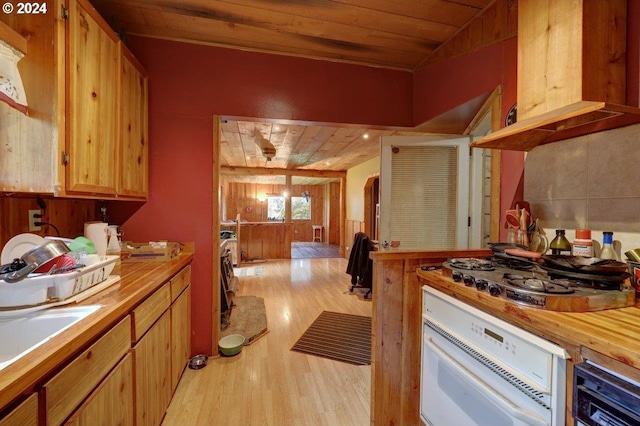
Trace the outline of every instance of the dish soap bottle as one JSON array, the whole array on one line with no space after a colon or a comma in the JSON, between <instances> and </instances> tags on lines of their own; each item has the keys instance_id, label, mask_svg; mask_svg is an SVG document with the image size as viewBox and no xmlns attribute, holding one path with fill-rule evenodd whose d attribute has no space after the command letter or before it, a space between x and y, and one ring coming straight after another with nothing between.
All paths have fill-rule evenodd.
<instances>
[{"instance_id":1,"label":"dish soap bottle","mask_svg":"<svg viewBox=\"0 0 640 426\"><path fill-rule=\"evenodd\" d=\"M603 234L603 246L599 256L599 258L604 259L610 259L617 260L617 255L613 247L613 232L605 231Z\"/></svg>"},{"instance_id":2,"label":"dish soap bottle","mask_svg":"<svg viewBox=\"0 0 640 426\"><path fill-rule=\"evenodd\" d=\"M565 236L565 229L557 229L556 232L556 236L551 242L549 246L553 255L570 255L571 251L571 244Z\"/></svg>"}]
</instances>

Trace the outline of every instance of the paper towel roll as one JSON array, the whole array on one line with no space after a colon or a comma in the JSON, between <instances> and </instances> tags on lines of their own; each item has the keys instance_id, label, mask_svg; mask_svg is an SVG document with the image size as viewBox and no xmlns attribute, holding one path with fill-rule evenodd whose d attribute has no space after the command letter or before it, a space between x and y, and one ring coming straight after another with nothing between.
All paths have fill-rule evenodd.
<instances>
[{"instance_id":1,"label":"paper towel roll","mask_svg":"<svg viewBox=\"0 0 640 426\"><path fill-rule=\"evenodd\" d=\"M99 256L105 256L107 249L107 228L108 224L104 222L86 222L84 225L84 236L89 239L93 242L95 246L96 252Z\"/></svg>"}]
</instances>

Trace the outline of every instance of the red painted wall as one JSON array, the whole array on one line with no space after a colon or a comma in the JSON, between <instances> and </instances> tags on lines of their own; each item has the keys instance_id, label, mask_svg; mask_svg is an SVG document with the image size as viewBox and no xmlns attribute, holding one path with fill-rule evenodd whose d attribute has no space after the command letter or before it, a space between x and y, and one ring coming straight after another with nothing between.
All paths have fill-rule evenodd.
<instances>
[{"instance_id":1,"label":"red painted wall","mask_svg":"<svg viewBox=\"0 0 640 426\"><path fill-rule=\"evenodd\" d=\"M410 72L389 70L339 63L251 52L144 38L132 38L131 48L149 72L150 102L160 104L156 108L186 116L210 116L214 114L233 116L283 119L332 123L367 124L381 126L412 126L412 76Z\"/></svg>"},{"instance_id":2,"label":"red painted wall","mask_svg":"<svg viewBox=\"0 0 640 426\"><path fill-rule=\"evenodd\" d=\"M491 92L500 84L503 88L502 123L504 123L507 111L517 100L517 38L512 38L505 41L462 56L416 70L414 74L414 122L418 125L476 97ZM504 212L512 207L515 202L522 199L523 189L524 156L522 152L510 151L502 151L501 170L501 223L505 223ZM501 241L506 241L506 228L501 227Z\"/></svg>"},{"instance_id":3,"label":"red painted wall","mask_svg":"<svg viewBox=\"0 0 640 426\"><path fill-rule=\"evenodd\" d=\"M413 96L414 108L414 123L420 124L474 98L483 94L492 92L498 85L503 85L504 113L515 102L517 89L515 77L517 70L517 39L513 38L506 41L439 63L417 69L414 73L414 92Z\"/></svg>"},{"instance_id":4,"label":"red painted wall","mask_svg":"<svg viewBox=\"0 0 640 426\"><path fill-rule=\"evenodd\" d=\"M193 312L192 353L211 353L212 269L212 210L219 207L212 201L213 114L335 123L370 124L380 126L412 126L412 73L305 59L245 52L206 46L132 37L131 48L149 73L150 194L148 202L138 209L122 226L127 240L142 241L165 239L173 241L194 241L196 252L192 270Z\"/></svg>"},{"instance_id":5,"label":"red painted wall","mask_svg":"<svg viewBox=\"0 0 640 426\"><path fill-rule=\"evenodd\" d=\"M150 193L148 201L122 225L127 240L138 242L164 240L184 242L193 241L196 252L192 266L192 349L194 353L211 353L211 306L212 292L211 278L212 264L212 212L215 207L212 198L212 160L213 156L212 141L212 120L210 116L183 116L165 111L156 104L150 95L149 114L150 156Z\"/></svg>"}]
</instances>

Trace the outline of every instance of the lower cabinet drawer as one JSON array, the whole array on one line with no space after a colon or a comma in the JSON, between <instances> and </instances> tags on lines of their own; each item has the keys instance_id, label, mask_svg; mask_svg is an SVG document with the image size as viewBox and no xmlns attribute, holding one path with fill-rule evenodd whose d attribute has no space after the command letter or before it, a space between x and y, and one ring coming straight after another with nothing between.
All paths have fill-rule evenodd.
<instances>
[{"instance_id":1,"label":"lower cabinet drawer","mask_svg":"<svg viewBox=\"0 0 640 426\"><path fill-rule=\"evenodd\" d=\"M190 284L191 274L191 267L190 265L184 268L173 277L170 282L171 298L171 302L175 301L185 288Z\"/></svg>"},{"instance_id":2,"label":"lower cabinet drawer","mask_svg":"<svg viewBox=\"0 0 640 426\"><path fill-rule=\"evenodd\" d=\"M61 371L44 385L41 391L46 404L46 426L60 425L96 387L113 367L123 358L130 348L131 336L131 316L127 316L86 350L73 360Z\"/></svg>"},{"instance_id":3,"label":"lower cabinet drawer","mask_svg":"<svg viewBox=\"0 0 640 426\"><path fill-rule=\"evenodd\" d=\"M171 303L170 284L168 281L133 311L131 315L133 323L133 342L138 342L156 321L169 307Z\"/></svg>"},{"instance_id":4,"label":"lower cabinet drawer","mask_svg":"<svg viewBox=\"0 0 640 426\"><path fill-rule=\"evenodd\" d=\"M134 424L133 379L133 369L132 354L127 354L123 359L66 423L67 425L80 426L93 426L97 424L127 426Z\"/></svg>"},{"instance_id":5,"label":"lower cabinet drawer","mask_svg":"<svg viewBox=\"0 0 640 426\"><path fill-rule=\"evenodd\" d=\"M0 419L0 426L37 426L38 422L38 401L37 394L34 393L5 416Z\"/></svg>"}]
</instances>

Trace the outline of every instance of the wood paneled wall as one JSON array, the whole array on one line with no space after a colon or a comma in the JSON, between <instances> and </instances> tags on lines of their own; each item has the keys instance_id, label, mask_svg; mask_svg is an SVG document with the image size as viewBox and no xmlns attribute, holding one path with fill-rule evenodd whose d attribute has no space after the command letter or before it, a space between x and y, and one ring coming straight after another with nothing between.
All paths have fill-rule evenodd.
<instances>
[{"instance_id":1,"label":"wood paneled wall","mask_svg":"<svg viewBox=\"0 0 640 426\"><path fill-rule=\"evenodd\" d=\"M327 242L328 235L333 235L333 244L338 244L339 238L334 237L339 234L339 184L329 184L329 191L325 191L326 185L292 185L288 191L290 196L301 196L305 191L309 191L311 202L311 220L307 221L296 220L292 224L292 241L312 241L312 225L323 225L325 234L323 241ZM282 194L286 189L286 185L278 185L230 182L222 186L222 199L221 206L225 207L222 216L228 219L233 218L240 214L242 219L251 222L267 222L267 201L260 202L258 197L264 197L268 194ZM327 211L330 217L325 217ZM329 193L328 197L325 192Z\"/></svg>"},{"instance_id":2,"label":"wood paneled wall","mask_svg":"<svg viewBox=\"0 0 640 426\"><path fill-rule=\"evenodd\" d=\"M248 224L241 224L240 240L239 241L243 256L242 260L250 260L255 258L264 259L287 259L291 258L291 240L293 225L285 223L252 223Z\"/></svg>"},{"instance_id":3,"label":"wood paneled wall","mask_svg":"<svg viewBox=\"0 0 640 426\"><path fill-rule=\"evenodd\" d=\"M450 58L474 51L507 39L517 35L518 7L518 0L496 0L495 2L442 45L421 65L426 65L443 61Z\"/></svg>"},{"instance_id":4,"label":"wood paneled wall","mask_svg":"<svg viewBox=\"0 0 640 426\"><path fill-rule=\"evenodd\" d=\"M329 244L340 245L340 224L339 220L340 216L340 201L341 197L340 192L340 183L338 182L327 184L327 199L328 197L327 210L328 214L326 216L327 222L325 225L325 233L323 241L327 241Z\"/></svg>"},{"instance_id":5,"label":"wood paneled wall","mask_svg":"<svg viewBox=\"0 0 640 426\"><path fill-rule=\"evenodd\" d=\"M354 238L355 233L360 232L365 232L365 224L363 221L345 220L345 239L344 243L345 249L345 258L349 258Z\"/></svg>"},{"instance_id":6,"label":"wood paneled wall","mask_svg":"<svg viewBox=\"0 0 640 426\"><path fill-rule=\"evenodd\" d=\"M84 222L97 220L97 200L79 200L52 198L48 199L44 198L47 208L44 216L41 221L53 224L59 229L61 236L73 238L84 234ZM23 198L0 198L0 248L4 246L9 239L18 234L29 232L29 210L40 209L36 197ZM57 236L53 227L44 225L41 231L34 231L30 232L42 236Z\"/></svg>"}]
</instances>

